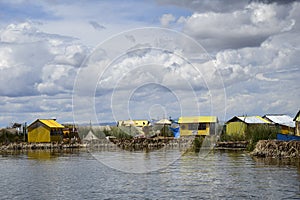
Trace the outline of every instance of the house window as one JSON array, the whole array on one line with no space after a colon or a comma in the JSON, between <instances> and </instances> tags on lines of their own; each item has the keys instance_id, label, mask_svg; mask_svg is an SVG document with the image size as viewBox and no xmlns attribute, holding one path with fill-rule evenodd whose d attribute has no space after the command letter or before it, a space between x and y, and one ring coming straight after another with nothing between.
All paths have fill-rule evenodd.
<instances>
[{"instance_id":1,"label":"house window","mask_svg":"<svg viewBox=\"0 0 300 200\"><path fill-rule=\"evenodd\" d=\"M198 128L198 130L206 130L206 123L199 123Z\"/></svg>"},{"instance_id":2,"label":"house window","mask_svg":"<svg viewBox=\"0 0 300 200\"><path fill-rule=\"evenodd\" d=\"M63 133L62 129L51 129L50 134L51 136L58 135L63 135Z\"/></svg>"},{"instance_id":3,"label":"house window","mask_svg":"<svg viewBox=\"0 0 300 200\"><path fill-rule=\"evenodd\" d=\"M188 124L188 130L198 130L198 124L196 123L190 123L192 124Z\"/></svg>"}]
</instances>

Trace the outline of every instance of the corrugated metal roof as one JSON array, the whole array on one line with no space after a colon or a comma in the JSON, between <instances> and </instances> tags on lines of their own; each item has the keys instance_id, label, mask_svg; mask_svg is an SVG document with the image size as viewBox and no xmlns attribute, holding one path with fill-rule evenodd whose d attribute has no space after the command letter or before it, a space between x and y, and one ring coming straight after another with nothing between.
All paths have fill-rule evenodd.
<instances>
[{"instance_id":1,"label":"corrugated metal roof","mask_svg":"<svg viewBox=\"0 0 300 200\"><path fill-rule=\"evenodd\" d=\"M257 116L238 116L237 118L242 121L248 124L256 124L271 123L267 120L262 118L263 117Z\"/></svg>"},{"instance_id":2,"label":"corrugated metal roof","mask_svg":"<svg viewBox=\"0 0 300 200\"><path fill-rule=\"evenodd\" d=\"M54 120L52 119L40 119L37 121L39 121L47 126L51 128L63 128L65 127Z\"/></svg>"},{"instance_id":3,"label":"corrugated metal roof","mask_svg":"<svg viewBox=\"0 0 300 200\"><path fill-rule=\"evenodd\" d=\"M287 115L267 115L263 116L265 117L271 121L272 122L276 124L283 125L287 126L292 127L294 128L295 126L295 122L294 124L293 118Z\"/></svg>"},{"instance_id":4,"label":"corrugated metal roof","mask_svg":"<svg viewBox=\"0 0 300 200\"><path fill-rule=\"evenodd\" d=\"M169 124L169 125L173 123L169 120L167 119L162 119L158 121L154 124L167 124L165 125Z\"/></svg>"},{"instance_id":5,"label":"corrugated metal roof","mask_svg":"<svg viewBox=\"0 0 300 200\"><path fill-rule=\"evenodd\" d=\"M190 116L184 117L184 116L179 118L178 123L202 123L200 122L205 123L216 122L218 121L216 116Z\"/></svg>"}]
</instances>

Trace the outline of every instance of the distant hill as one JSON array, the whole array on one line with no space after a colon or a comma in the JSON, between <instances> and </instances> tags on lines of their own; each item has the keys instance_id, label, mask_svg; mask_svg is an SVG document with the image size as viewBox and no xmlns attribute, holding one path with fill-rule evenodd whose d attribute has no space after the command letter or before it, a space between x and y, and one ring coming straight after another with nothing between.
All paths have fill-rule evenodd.
<instances>
[{"instance_id":1,"label":"distant hill","mask_svg":"<svg viewBox=\"0 0 300 200\"><path fill-rule=\"evenodd\" d=\"M94 123L93 124L87 123L82 123L76 124L78 123L74 124L81 127L86 127L92 125L92 127L99 126L115 126L117 125L116 122L105 122L101 123L98 123L100 124ZM71 124L73 123L68 123L69 122L65 123L61 123L64 124Z\"/></svg>"}]
</instances>

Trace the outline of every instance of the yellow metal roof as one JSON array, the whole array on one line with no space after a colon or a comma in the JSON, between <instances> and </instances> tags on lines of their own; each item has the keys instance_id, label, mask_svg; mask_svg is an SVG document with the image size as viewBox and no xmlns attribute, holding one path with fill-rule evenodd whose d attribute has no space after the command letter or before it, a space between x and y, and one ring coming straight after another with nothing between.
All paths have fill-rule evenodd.
<instances>
[{"instance_id":1,"label":"yellow metal roof","mask_svg":"<svg viewBox=\"0 0 300 200\"><path fill-rule=\"evenodd\" d=\"M51 128L63 128L65 127L54 120L52 119L40 119L37 121L39 121L47 126Z\"/></svg>"},{"instance_id":2,"label":"yellow metal roof","mask_svg":"<svg viewBox=\"0 0 300 200\"><path fill-rule=\"evenodd\" d=\"M184 117L184 116L179 118L178 123L207 123L216 122L218 121L216 116L190 116Z\"/></svg>"},{"instance_id":3,"label":"yellow metal roof","mask_svg":"<svg viewBox=\"0 0 300 200\"><path fill-rule=\"evenodd\" d=\"M142 126L149 125L149 121L147 120L122 120L118 121L118 124L128 126L132 125L133 126Z\"/></svg>"},{"instance_id":4,"label":"yellow metal roof","mask_svg":"<svg viewBox=\"0 0 300 200\"><path fill-rule=\"evenodd\" d=\"M143 126L148 125L148 120L133 120L136 126Z\"/></svg>"}]
</instances>

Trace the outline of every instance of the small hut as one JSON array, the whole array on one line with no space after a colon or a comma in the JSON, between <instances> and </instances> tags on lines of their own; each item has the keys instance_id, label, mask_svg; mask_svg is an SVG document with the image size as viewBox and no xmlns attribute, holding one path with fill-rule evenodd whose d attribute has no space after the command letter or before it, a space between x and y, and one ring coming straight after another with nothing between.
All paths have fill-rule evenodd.
<instances>
[{"instance_id":1,"label":"small hut","mask_svg":"<svg viewBox=\"0 0 300 200\"><path fill-rule=\"evenodd\" d=\"M300 109L296 115L293 120L295 123L295 135L300 136Z\"/></svg>"},{"instance_id":2,"label":"small hut","mask_svg":"<svg viewBox=\"0 0 300 200\"><path fill-rule=\"evenodd\" d=\"M170 120L166 119L162 119L158 121L154 124L161 126L163 126L162 131L162 136L167 136L168 134L167 135L168 131L166 130L166 126L170 126L172 122Z\"/></svg>"},{"instance_id":3,"label":"small hut","mask_svg":"<svg viewBox=\"0 0 300 200\"><path fill-rule=\"evenodd\" d=\"M35 143L40 142L58 142L62 141L63 135L63 130L64 126L58 123L56 120L52 119L37 119L37 120L30 124L27 129L28 129L28 142L33 142Z\"/></svg>"},{"instance_id":4,"label":"small hut","mask_svg":"<svg viewBox=\"0 0 300 200\"><path fill-rule=\"evenodd\" d=\"M225 123L226 127L226 134L229 135L245 135L247 131L248 128L255 127L268 124L272 124L267 120L262 118L263 117L257 116L235 116L229 120Z\"/></svg>"},{"instance_id":5,"label":"small hut","mask_svg":"<svg viewBox=\"0 0 300 200\"><path fill-rule=\"evenodd\" d=\"M92 131L93 130L89 130L88 134L83 138L83 142L86 143L94 142L95 141L99 141L100 139L96 136L94 134Z\"/></svg>"}]
</instances>

